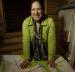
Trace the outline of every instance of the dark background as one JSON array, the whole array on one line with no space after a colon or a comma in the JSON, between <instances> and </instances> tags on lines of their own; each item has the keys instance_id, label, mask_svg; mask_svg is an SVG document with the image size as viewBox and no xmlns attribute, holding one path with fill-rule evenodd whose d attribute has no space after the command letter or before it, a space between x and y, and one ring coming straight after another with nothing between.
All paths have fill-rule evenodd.
<instances>
[{"instance_id":1,"label":"dark background","mask_svg":"<svg viewBox=\"0 0 75 72\"><path fill-rule=\"evenodd\" d=\"M3 5L4 9L3 7L4 11L5 19L6 26L7 30L6 28L7 32L13 32L22 31L22 24L24 19L30 15L30 11L31 5L32 0L3 0ZM45 1L41 0L40 1L42 4L43 6L43 2Z\"/></svg>"},{"instance_id":2,"label":"dark background","mask_svg":"<svg viewBox=\"0 0 75 72\"><path fill-rule=\"evenodd\" d=\"M5 0L3 1L4 5L3 3L4 7L5 19L6 24L7 32L10 32L21 31L22 27L22 23L25 18L30 15L30 8L31 0Z\"/></svg>"}]
</instances>

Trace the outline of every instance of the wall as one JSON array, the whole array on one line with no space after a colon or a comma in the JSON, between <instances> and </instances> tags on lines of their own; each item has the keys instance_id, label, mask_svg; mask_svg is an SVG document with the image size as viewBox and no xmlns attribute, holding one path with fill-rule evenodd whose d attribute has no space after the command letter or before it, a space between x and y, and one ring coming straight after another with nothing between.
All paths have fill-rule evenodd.
<instances>
[{"instance_id":1,"label":"wall","mask_svg":"<svg viewBox=\"0 0 75 72\"><path fill-rule=\"evenodd\" d=\"M2 35L2 39L0 43L0 54L22 54L22 36L21 32L14 32L12 33L3 33Z\"/></svg>"}]
</instances>

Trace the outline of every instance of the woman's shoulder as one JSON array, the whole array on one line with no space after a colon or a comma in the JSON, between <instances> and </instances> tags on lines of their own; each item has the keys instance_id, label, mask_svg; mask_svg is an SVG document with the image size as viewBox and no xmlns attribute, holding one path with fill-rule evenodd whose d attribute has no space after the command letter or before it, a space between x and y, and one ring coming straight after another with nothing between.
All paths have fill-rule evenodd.
<instances>
[{"instance_id":1,"label":"woman's shoulder","mask_svg":"<svg viewBox=\"0 0 75 72\"><path fill-rule=\"evenodd\" d=\"M48 20L46 21L52 22L50 21L54 21L53 17L48 16L46 19Z\"/></svg>"},{"instance_id":2,"label":"woman's shoulder","mask_svg":"<svg viewBox=\"0 0 75 72\"><path fill-rule=\"evenodd\" d=\"M30 16L26 18L23 20L23 23L26 23L27 21L27 23L33 18Z\"/></svg>"},{"instance_id":3,"label":"woman's shoulder","mask_svg":"<svg viewBox=\"0 0 75 72\"><path fill-rule=\"evenodd\" d=\"M22 28L27 27L29 27L30 21L31 23L32 17L30 16L25 19L24 20L22 24Z\"/></svg>"},{"instance_id":4,"label":"woman's shoulder","mask_svg":"<svg viewBox=\"0 0 75 72\"><path fill-rule=\"evenodd\" d=\"M54 21L53 17L47 16L45 16L47 17L43 20L45 24L46 23L48 25L50 25L55 22Z\"/></svg>"}]
</instances>

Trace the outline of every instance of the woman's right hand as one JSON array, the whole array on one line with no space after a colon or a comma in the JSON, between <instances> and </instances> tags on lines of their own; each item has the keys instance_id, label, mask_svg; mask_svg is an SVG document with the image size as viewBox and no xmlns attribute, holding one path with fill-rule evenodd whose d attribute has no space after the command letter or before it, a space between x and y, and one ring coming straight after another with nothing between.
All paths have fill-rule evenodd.
<instances>
[{"instance_id":1,"label":"woman's right hand","mask_svg":"<svg viewBox=\"0 0 75 72\"><path fill-rule=\"evenodd\" d=\"M29 59L25 59L20 65L20 66L22 69L27 68L30 63L30 60Z\"/></svg>"}]
</instances>

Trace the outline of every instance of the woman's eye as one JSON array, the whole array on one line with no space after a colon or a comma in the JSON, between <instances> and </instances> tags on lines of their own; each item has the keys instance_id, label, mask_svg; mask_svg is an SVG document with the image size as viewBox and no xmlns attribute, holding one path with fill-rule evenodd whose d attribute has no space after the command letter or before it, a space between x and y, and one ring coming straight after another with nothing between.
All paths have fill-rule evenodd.
<instances>
[{"instance_id":1,"label":"woman's eye","mask_svg":"<svg viewBox=\"0 0 75 72\"><path fill-rule=\"evenodd\" d=\"M38 10L41 10L41 8L38 8Z\"/></svg>"},{"instance_id":2,"label":"woman's eye","mask_svg":"<svg viewBox=\"0 0 75 72\"><path fill-rule=\"evenodd\" d=\"M32 9L33 12L35 9Z\"/></svg>"}]
</instances>

